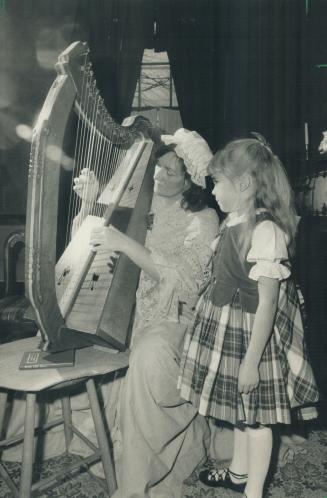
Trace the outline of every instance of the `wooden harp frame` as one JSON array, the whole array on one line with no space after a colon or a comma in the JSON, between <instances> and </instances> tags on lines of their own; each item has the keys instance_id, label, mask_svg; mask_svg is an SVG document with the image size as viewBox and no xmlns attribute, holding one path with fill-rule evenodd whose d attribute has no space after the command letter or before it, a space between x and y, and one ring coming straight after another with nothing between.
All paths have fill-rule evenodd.
<instances>
[{"instance_id":1,"label":"wooden harp frame","mask_svg":"<svg viewBox=\"0 0 327 498\"><path fill-rule=\"evenodd\" d=\"M152 153L153 142L149 137L149 126L145 119L141 117L128 126L122 126L115 123L106 110L97 90L94 87L86 107L81 107L82 82L86 71L91 71L90 66L85 67L85 58L89 51L87 43L77 42L67 48L59 57L56 69L58 74L47 96L33 132L28 182L28 192L25 246L25 273L26 295L34 311L35 319L41 332L44 349L59 350L84 346L93 343L97 343L123 350L128 346L127 331L135 302L129 303L122 313L119 307L122 292L135 296L138 280L139 270L122 254L114 274L122 279L133 274L133 283L127 287L116 282L106 302L107 315L96 333L91 335L67 327L65 314L59 307L56 290L57 232L57 220L61 163L61 159L48 154L49 147L62 152L65 133L68 125L69 115L73 109L88 122L95 99L100 100L100 117L94 119L91 125L96 127L102 123L101 133L117 146L127 149L138 143L138 156L136 164L149 162L140 189L140 209L131 216L143 226L128 226L127 233L143 244L145 240L146 230L146 216L151 205L152 183L154 164ZM107 213L106 222L110 223L110 214ZM131 170L130 177L126 179L126 186L133 174ZM113 317L108 322L108 312ZM115 206L110 206L111 213ZM123 326L124 332L118 331ZM111 335L111 327L115 329Z\"/></svg>"}]
</instances>

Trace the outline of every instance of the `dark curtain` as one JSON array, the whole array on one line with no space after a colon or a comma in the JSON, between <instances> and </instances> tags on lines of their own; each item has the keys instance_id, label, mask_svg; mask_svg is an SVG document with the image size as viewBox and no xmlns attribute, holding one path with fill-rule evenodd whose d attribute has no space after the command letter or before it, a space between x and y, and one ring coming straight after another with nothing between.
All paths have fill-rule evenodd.
<instances>
[{"instance_id":1,"label":"dark curtain","mask_svg":"<svg viewBox=\"0 0 327 498\"><path fill-rule=\"evenodd\" d=\"M306 165L306 171L303 173L313 173L318 170L325 169L325 165L317 164L313 163L321 158L318 148L322 138L322 132L327 130L327 31L326 27L327 11L327 2L324 0L311 0L308 20L307 39L308 63L307 67L308 77L307 93L310 97L307 101L307 121L309 122L310 156L310 164Z\"/></svg>"},{"instance_id":2,"label":"dark curtain","mask_svg":"<svg viewBox=\"0 0 327 498\"><path fill-rule=\"evenodd\" d=\"M212 147L216 146L219 134L217 127L223 110L219 96L223 93L224 79L221 61L224 57L224 49L216 51L217 39L220 27L220 17L216 14L220 3L209 0L196 0L192 2L185 1L163 0L157 4L158 28L155 49L167 49L181 115L184 126L189 129L194 129L201 133L209 142Z\"/></svg>"},{"instance_id":3,"label":"dark curtain","mask_svg":"<svg viewBox=\"0 0 327 498\"><path fill-rule=\"evenodd\" d=\"M116 121L121 122L130 112L142 61L143 51L152 30L152 2L144 0L82 0L79 5L76 24L82 32L90 47L90 55L98 87L108 110Z\"/></svg>"},{"instance_id":4,"label":"dark curtain","mask_svg":"<svg viewBox=\"0 0 327 498\"><path fill-rule=\"evenodd\" d=\"M0 198L0 216L24 215L26 208L27 183L30 148L30 144L27 137L20 136L17 132L17 125L33 128L50 87L56 76L54 65L60 52L66 48L70 41L78 0L31 0L7 0L1 3L0 14L0 173Z\"/></svg>"},{"instance_id":5,"label":"dark curtain","mask_svg":"<svg viewBox=\"0 0 327 498\"><path fill-rule=\"evenodd\" d=\"M305 90L303 55L311 39L317 47L324 46L324 24L322 19L318 33L312 29L307 40L303 32L305 1L295 0L55 0L7 0L0 19L2 83L0 87L1 92L0 126L3 132L0 141L0 172L6 169L7 189L15 194L8 196L4 190L0 192L0 212L24 212L29 145L15 134L15 126L20 123L32 126L55 76L53 65L56 57L72 40L85 39L89 41L96 80L107 107L118 123L129 114L145 47L168 51L180 109L185 128L197 130L207 139L214 151L230 139L256 130L264 134L284 161L290 173L297 169L296 159L304 156L304 123L302 103ZM324 125L320 118L320 97L312 122L316 123L315 149ZM323 94L325 78L312 78ZM54 60L47 68L42 65L42 58L48 54ZM326 62L322 56L316 63ZM314 5L325 0L315 0Z\"/></svg>"},{"instance_id":6,"label":"dark curtain","mask_svg":"<svg viewBox=\"0 0 327 498\"><path fill-rule=\"evenodd\" d=\"M302 105L303 97L303 76L304 12L305 4L296 0L222 0L218 2L199 0L192 2L178 2L177 7L172 0L170 6L174 18L166 22L166 33L168 52L184 127L196 129L206 137L214 150L236 136L248 136L251 131L258 131L266 137L292 174L297 167L295 159L300 159L304 154L304 110Z\"/></svg>"},{"instance_id":7,"label":"dark curtain","mask_svg":"<svg viewBox=\"0 0 327 498\"><path fill-rule=\"evenodd\" d=\"M224 97L227 105L225 124L225 132L228 136L249 134L252 130L258 131L264 135L277 153L285 163L290 174L295 174L298 167L297 160L304 156L304 113L302 89L303 85L303 27L304 3L297 0L260 0L245 2L231 2L231 22L227 23L228 29L226 35L231 37L228 41L228 55L226 71L228 83Z\"/></svg>"},{"instance_id":8,"label":"dark curtain","mask_svg":"<svg viewBox=\"0 0 327 498\"><path fill-rule=\"evenodd\" d=\"M129 115L138 76L144 47L168 52L181 115L185 127L197 130L206 137L213 149L220 147L227 141L237 136L248 136L251 131L258 131L264 135L285 163L291 175L298 168L296 161L304 157L304 132L305 110L303 105L305 36L305 2L297 0L87 0L81 0L80 5L80 22L86 29L98 85L108 108L117 121Z\"/></svg>"}]
</instances>

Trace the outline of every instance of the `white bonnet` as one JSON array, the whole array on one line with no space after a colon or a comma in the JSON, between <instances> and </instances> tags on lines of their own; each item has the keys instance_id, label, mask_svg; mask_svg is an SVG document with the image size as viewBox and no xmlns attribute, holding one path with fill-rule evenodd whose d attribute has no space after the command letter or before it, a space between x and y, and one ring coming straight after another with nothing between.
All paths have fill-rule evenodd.
<instances>
[{"instance_id":1,"label":"white bonnet","mask_svg":"<svg viewBox=\"0 0 327 498\"><path fill-rule=\"evenodd\" d=\"M204 188L205 186L205 177L208 173L208 166L213 155L206 141L195 131L190 131L180 127L173 135L162 135L161 140L167 145L172 144L176 144L175 153L184 161L187 172L189 173L193 182Z\"/></svg>"}]
</instances>

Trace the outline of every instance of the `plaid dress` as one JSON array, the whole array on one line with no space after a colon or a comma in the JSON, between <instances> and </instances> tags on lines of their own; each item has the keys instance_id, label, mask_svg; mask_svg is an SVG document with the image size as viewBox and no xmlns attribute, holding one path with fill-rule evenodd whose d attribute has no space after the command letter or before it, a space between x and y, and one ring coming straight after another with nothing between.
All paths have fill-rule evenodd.
<instances>
[{"instance_id":1,"label":"plaid dress","mask_svg":"<svg viewBox=\"0 0 327 498\"><path fill-rule=\"evenodd\" d=\"M293 281L289 279L281 282L278 305L273 331L262 356L259 368L260 381L258 387L247 394L239 394L238 389L238 380L239 368L249 345L255 314L243 311L240 302L240 295L237 290L231 302L221 307L214 305L210 298L216 282L211 281L198 301L194 323L187 332L180 366L178 385L182 397L196 406L200 414L229 422L233 424L243 421L251 425L256 423L265 424L291 424L291 409L300 408L301 419L310 419L317 416L316 409L311 405L318 400L318 393L312 370L308 362L306 348L304 342L302 321L298 293Z\"/></svg>"}]
</instances>

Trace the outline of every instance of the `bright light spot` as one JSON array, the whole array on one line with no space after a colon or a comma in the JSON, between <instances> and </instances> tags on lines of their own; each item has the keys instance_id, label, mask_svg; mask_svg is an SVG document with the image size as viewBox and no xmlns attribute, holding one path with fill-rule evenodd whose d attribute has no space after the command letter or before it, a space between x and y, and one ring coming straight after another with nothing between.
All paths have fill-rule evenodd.
<instances>
[{"instance_id":1,"label":"bright light spot","mask_svg":"<svg viewBox=\"0 0 327 498\"><path fill-rule=\"evenodd\" d=\"M72 158L71 158L67 155L65 153L61 148L55 145L49 145L46 150L46 154L48 159L52 160L54 162L62 165L62 167L68 170L73 170L74 166L74 162Z\"/></svg>"},{"instance_id":2,"label":"bright light spot","mask_svg":"<svg viewBox=\"0 0 327 498\"><path fill-rule=\"evenodd\" d=\"M32 128L27 125L23 124L20 124L16 126L16 133L18 137L26 141L30 142L32 138L32 134L33 132Z\"/></svg>"},{"instance_id":3,"label":"bright light spot","mask_svg":"<svg viewBox=\"0 0 327 498\"><path fill-rule=\"evenodd\" d=\"M67 155L63 155L62 161L62 165L65 169L69 170L73 170L74 168L74 160L68 156Z\"/></svg>"},{"instance_id":4,"label":"bright light spot","mask_svg":"<svg viewBox=\"0 0 327 498\"><path fill-rule=\"evenodd\" d=\"M62 150L58 147L54 145L48 145L46 149L46 154L47 158L55 162L60 162L62 153Z\"/></svg>"}]
</instances>

